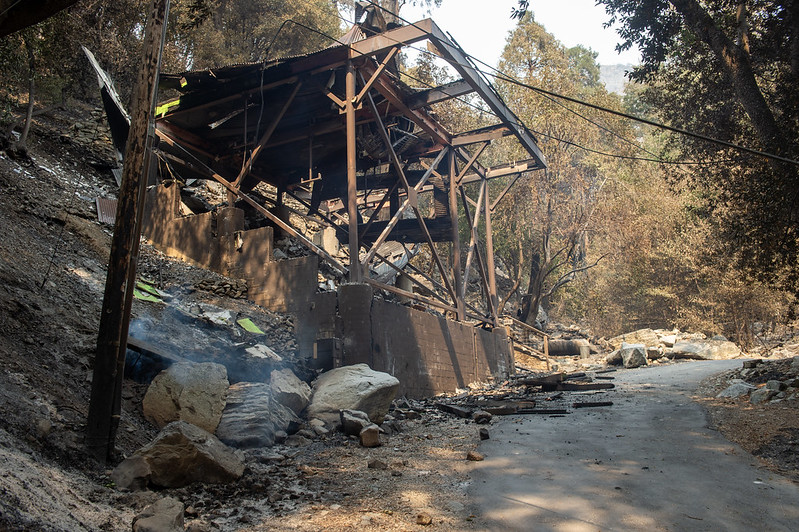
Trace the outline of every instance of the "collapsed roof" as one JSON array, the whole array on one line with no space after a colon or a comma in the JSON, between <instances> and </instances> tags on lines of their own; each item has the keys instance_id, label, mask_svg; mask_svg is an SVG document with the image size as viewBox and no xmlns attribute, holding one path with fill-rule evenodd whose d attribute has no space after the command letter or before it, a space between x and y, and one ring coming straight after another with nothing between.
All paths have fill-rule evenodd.
<instances>
[{"instance_id":1,"label":"collapsed roof","mask_svg":"<svg viewBox=\"0 0 799 532\"><path fill-rule=\"evenodd\" d=\"M492 203L488 187L489 179L545 168L545 161L535 139L508 107L462 49L429 19L383 32L373 11L364 23L355 27L334 46L302 56L175 74L160 74L160 88L179 91L179 96L159 104L156 113L156 132L161 142L156 152L171 172L184 178L215 179L228 189L231 200L242 199L282 226L287 225L246 194L262 182L276 188L279 205L285 193L306 205L306 216L315 216L335 227L340 240L350 244L350 264L345 267L294 230L288 231L354 281L386 286L363 276L368 262L381 256L377 249L386 241L428 243L439 270L441 280L427 279L439 290L438 305L464 319L469 306L476 317L496 322L497 315L490 214L516 179L512 180ZM439 87L415 90L402 82L395 61L400 49L424 41L463 78ZM497 124L474 131L451 131L442 125L430 106L474 92L497 118ZM530 156L525 160L488 169L478 158L491 141L512 134ZM472 235L465 269L445 268L432 242L455 241L450 264L461 264L457 219L458 201L462 202ZM471 265L478 265L488 304L484 312L463 303ZM433 191L434 212L426 218L419 210L418 193ZM487 247L484 258L477 244L477 226L481 213L485 216ZM475 203L464 191L463 185L481 182L480 197Z\"/></svg>"}]
</instances>

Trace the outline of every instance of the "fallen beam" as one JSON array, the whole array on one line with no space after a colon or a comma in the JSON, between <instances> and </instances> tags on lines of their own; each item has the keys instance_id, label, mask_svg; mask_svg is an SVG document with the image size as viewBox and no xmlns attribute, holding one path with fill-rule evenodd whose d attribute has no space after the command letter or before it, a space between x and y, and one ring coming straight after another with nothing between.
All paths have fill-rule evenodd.
<instances>
[{"instance_id":1,"label":"fallen beam","mask_svg":"<svg viewBox=\"0 0 799 532\"><path fill-rule=\"evenodd\" d=\"M605 401L601 402L576 402L571 405L575 408L603 407L612 406L614 402L610 401Z\"/></svg>"},{"instance_id":2,"label":"fallen beam","mask_svg":"<svg viewBox=\"0 0 799 532\"><path fill-rule=\"evenodd\" d=\"M611 383L571 383L561 382L563 383L551 384L546 384L542 385L542 391L576 391L599 390L615 389L615 384Z\"/></svg>"}]
</instances>

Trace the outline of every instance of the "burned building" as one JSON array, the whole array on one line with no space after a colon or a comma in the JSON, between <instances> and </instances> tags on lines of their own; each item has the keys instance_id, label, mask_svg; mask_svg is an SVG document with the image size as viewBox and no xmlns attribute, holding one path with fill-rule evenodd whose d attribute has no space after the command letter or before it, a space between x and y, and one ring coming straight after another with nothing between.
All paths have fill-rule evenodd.
<instances>
[{"instance_id":1,"label":"burned building","mask_svg":"<svg viewBox=\"0 0 799 532\"><path fill-rule=\"evenodd\" d=\"M250 299L266 307L296 313L300 350L322 367L363 362L399 377L405 395L427 395L513 372L513 356L505 330L499 326L491 220L492 212L521 173L546 167L535 140L461 48L430 19L383 31L378 15L366 12L357 25L331 47L302 56L160 76L160 88L179 94L156 107L156 157L149 180L160 183L149 188L143 234L158 248L221 273L248 280ZM458 73L462 79L437 87L411 88L397 69L396 59L403 48L425 44ZM497 118L496 124L473 131L453 132L442 124L432 108L436 103L471 94ZM530 156L525 160L490 168L479 161L489 143L506 136L514 136ZM225 187L227 202L210 210L181 199L181 186L199 180L213 181ZM309 250L308 256L273 260L274 235L292 238ZM467 303L465 292L474 266L485 298L483 307ZM407 261L423 245L436 269L432 276ZM317 279L320 267L341 279L336 290L319 291ZM459 232L459 211L470 230L468 252L463 258ZM303 219L324 230L315 236L291 224L291 219ZM379 291L414 303L409 306L374 297ZM497 191L490 188L493 179L514 175ZM449 256L442 256L436 243L451 242ZM330 246L345 245L344 260L336 256ZM485 245L479 244L478 223L485 226ZM468 185L480 191L475 201L467 192Z\"/></svg>"}]
</instances>

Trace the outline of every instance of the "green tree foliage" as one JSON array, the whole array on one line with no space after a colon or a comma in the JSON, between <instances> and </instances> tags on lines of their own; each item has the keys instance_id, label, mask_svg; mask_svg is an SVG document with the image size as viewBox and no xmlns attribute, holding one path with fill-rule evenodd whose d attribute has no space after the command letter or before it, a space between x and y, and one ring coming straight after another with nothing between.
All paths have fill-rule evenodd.
<instances>
[{"instance_id":1,"label":"green tree foliage","mask_svg":"<svg viewBox=\"0 0 799 532\"><path fill-rule=\"evenodd\" d=\"M176 5L176 49L181 51L185 66L195 69L206 68L228 64L260 61L310 52L335 43L322 34L336 37L341 33L335 4L329 0L318 0L300 3L286 2L279 0L203 0L201 4L196 0L191 0ZM315 29L318 33L307 29L299 24Z\"/></svg>"}]
</instances>

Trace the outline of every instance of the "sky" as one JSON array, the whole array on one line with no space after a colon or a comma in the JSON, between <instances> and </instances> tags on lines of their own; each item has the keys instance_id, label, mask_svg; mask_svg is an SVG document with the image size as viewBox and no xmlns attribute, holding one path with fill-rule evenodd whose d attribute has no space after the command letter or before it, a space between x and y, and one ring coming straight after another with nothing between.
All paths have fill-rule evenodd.
<instances>
[{"instance_id":1,"label":"sky","mask_svg":"<svg viewBox=\"0 0 799 532\"><path fill-rule=\"evenodd\" d=\"M511 8L517 5L517 0L443 0L441 7L432 9L428 15L427 9L407 5L402 8L400 15L412 22L428 17L433 18L442 30L450 33L466 52L492 65L497 64L508 34L517 22L510 18ZM603 65L624 64L638 64L640 57L637 51L628 51L620 56L614 49L620 38L613 29L604 29L603 25L608 19L603 7L595 5L595 0L530 0L530 7L536 20L568 48L580 44L599 52L598 63Z\"/></svg>"}]
</instances>

